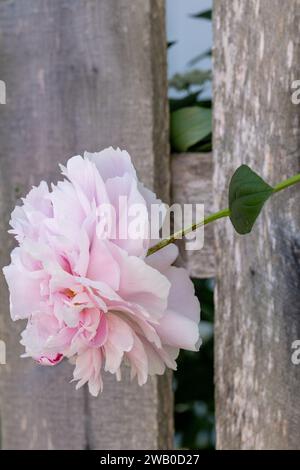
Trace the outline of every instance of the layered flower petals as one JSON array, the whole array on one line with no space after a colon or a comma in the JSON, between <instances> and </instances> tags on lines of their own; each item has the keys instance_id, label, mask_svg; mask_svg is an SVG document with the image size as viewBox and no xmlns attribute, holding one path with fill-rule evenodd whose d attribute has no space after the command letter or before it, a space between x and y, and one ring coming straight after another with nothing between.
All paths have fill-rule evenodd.
<instances>
[{"instance_id":1,"label":"layered flower petals","mask_svg":"<svg viewBox=\"0 0 300 470\"><path fill-rule=\"evenodd\" d=\"M15 248L12 253L12 263L3 269L4 274L10 290L10 306L11 316L13 320L24 319L28 318L34 312L39 310L41 301L43 300L43 282L45 279L45 274L43 270L39 269L31 269L24 265L22 252L21 248Z\"/></svg>"},{"instance_id":2,"label":"layered flower petals","mask_svg":"<svg viewBox=\"0 0 300 470\"><path fill-rule=\"evenodd\" d=\"M22 334L21 344L25 347L25 357L31 357L41 365L54 366L66 357L75 364L73 376L78 388L87 383L91 394L96 396L103 387L101 371L113 373L119 381L123 362L130 366L132 378L136 377L140 386L146 382L149 375L163 374L167 366L176 370L176 359L180 348L197 350L199 343L199 329L200 309L192 283L185 270L172 266L178 254L177 247L171 245L148 257L147 252L154 241L149 229L152 205L156 204L161 213L165 213L161 201L138 181L135 169L127 152L110 148L101 152L72 157L62 169L64 179L49 189L45 181L30 191L22 206L14 209L11 219L12 232L20 245L11 252L11 264L3 269L10 291L10 308L12 320L27 319L27 325ZM102 210L108 206L108 214L112 219L111 231L106 230L107 221Z\"/></svg>"}]
</instances>

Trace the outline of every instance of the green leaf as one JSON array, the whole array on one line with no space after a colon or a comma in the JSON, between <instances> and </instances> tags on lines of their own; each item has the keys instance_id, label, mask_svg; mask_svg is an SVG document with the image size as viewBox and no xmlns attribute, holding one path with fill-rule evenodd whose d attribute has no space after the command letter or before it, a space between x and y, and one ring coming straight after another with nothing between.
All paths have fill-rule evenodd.
<instances>
[{"instance_id":1,"label":"green leaf","mask_svg":"<svg viewBox=\"0 0 300 470\"><path fill-rule=\"evenodd\" d=\"M208 136L199 142L195 145L189 148L190 153L191 152L202 153L207 153L212 151L212 134L209 134Z\"/></svg>"},{"instance_id":2,"label":"green leaf","mask_svg":"<svg viewBox=\"0 0 300 470\"><path fill-rule=\"evenodd\" d=\"M210 109L201 108L197 106L187 107L171 113L171 145L173 150L179 152L186 152L188 149L202 140L212 132L212 115Z\"/></svg>"},{"instance_id":3,"label":"green leaf","mask_svg":"<svg viewBox=\"0 0 300 470\"><path fill-rule=\"evenodd\" d=\"M207 50L199 54L189 61L188 65L190 66L194 66L197 63L201 61L206 58L211 57L212 57L212 50L210 49Z\"/></svg>"},{"instance_id":4,"label":"green leaf","mask_svg":"<svg viewBox=\"0 0 300 470\"><path fill-rule=\"evenodd\" d=\"M245 234L250 233L265 203L272 194L274 189L266 183L261 177L254 172L246 165L242 165L235 172L231 180L229 190L229 199L230 219L236 231L240 234Z\"/></svg>"},{"instance_id":5,"label":"green leaf","mask_svg":"<svg viewBox=\"0 0 300 470\"><path fill-rule=\"evenodd\" d=\"M210 141L199 145L199 146L195 148L195 152L202 153L210 153L212 150L212 142Z\"/></svg>"},{"instance_id":6,"label":"green leaf","mask_svg":"<svg viewBox=\"0 0 300 470\"><path fill-rule=\"evenodd\" d=\"M200 95L202 90L198 90L197 92L189 94L186 96L182 98L169 98L169 102L170 112L171 112L187 107L198 106L202 108L212 109L212 103L210 99L201 100L198 100L199 95Z\"/></svg>"},{"instance_id":7,"label":"green leaf","mask_svg":"<svg viewBox=\"0 0 300 470\"><path fill-rule=\"evenodd\" d=\"M173 41L169 41L168 40L167 45L168 50L170 48L178 42L175 40Z\"/></svg>"},{"instance_id":8,"label":"green leaf","mask_svg":"<svg viewBox=\"0 0 300 470\"><path fill-rule=\"evenodd\" d=\"M202 90L198 90L197 92L189 94L183 98L169 98L169 104L171 113L172 112L182 108L197 105L198 103L197 99Z\"/></svg>"},{"instance_id":9,"label":"green leaf","mask_svg":"<svg viewBox=\"0 0 300 470\"><path fill-rule=\"evenodd\" d=\"M212 103L211 99L204 99L206 100L201 100L197 101L197 105L204 108L208 108L211 109L212 107Z\"/></svg>"},{"instance_id":10,"label":"green leaf","mask_svg":"<svg viewBox=\"0 0 300 470\"><path fill-rule=\"evenodd\" d=\"M177 90L177 91L188 90L192 85L200 86L204 85L207 81L211 80L211 70L198 70L196 69L183 74L175 74L169 81L169 86Z\"/></svg>"},{"instance_id":11,"label":"green leaf","mask_svg":"<svg viewBox=\"0 0 300 470\"><path fill-rule=\"evenodd\" d=\"M208 10L203 11L195 14L189 15L193 18L197 18L209 20L212 20L212 9L208 9Z\"/></svg>"}]
</instances>

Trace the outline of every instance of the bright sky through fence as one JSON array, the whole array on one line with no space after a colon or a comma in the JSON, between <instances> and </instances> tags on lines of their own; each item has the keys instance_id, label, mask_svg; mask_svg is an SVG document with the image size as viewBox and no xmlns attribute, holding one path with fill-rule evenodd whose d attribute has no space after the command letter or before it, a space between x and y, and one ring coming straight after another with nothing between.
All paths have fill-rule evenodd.
<instances>
[{"instance_id":1,"label":"bright sky through fence","mask_svg":"<svg viewBox=\"0 0 300 470\"><path fill-rule=\"evenodd\" d=\"M167 37L168 41L177 41L176 45L169 49L168 54L168 72L169 78L176 73L182 73L189 69L188 62L199 54L211 48L212 44L212 26L210 21L191 18L190 15L196 13L209 9L212 5L212 0L166 0ZM195 65L204 69L211 67L211 59L206 59ZM176 93L173 89L170 93L174 97Z\"/></svg>"}]
</instances>

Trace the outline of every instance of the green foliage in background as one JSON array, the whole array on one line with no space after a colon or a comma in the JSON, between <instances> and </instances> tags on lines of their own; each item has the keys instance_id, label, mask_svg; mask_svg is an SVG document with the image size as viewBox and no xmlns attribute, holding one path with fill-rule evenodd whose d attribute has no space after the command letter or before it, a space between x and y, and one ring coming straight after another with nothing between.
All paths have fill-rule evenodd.
<instances>
[{"instance_id":1,"label":"green foliage in background","mask_svg":"<svg viewBox=\"0 0 300 470\"><path fill-rule=\"evenodd\" d=\"M190 106L172 112L171 117L171 138L172 146L179 152L184 152L196 147L197 147L200 152L201 147L207 143L207 140L211 134L211 109L201 108L197 106Z\"/></svg>"},{"instance_id":2,"label":"green foliage in background","mask_svg":"<svg viewBox=\"0 0 300 470\"><path fill-rule=\"evenodd\" d=\"M178 360L178 370L175 374L174 384L175 390L175 443L177 448L198 449L214 449L215 445L214 395L213 368L213 321L214 317L213 284L213 280L194 280L196 293L201 303L201 334L203 343L200 349L199 353L182 351Z\"/></svg>"},{"instance_id":3,"label":"green foliage in background","mask_svg":"<svg viewBox=\"0 0 300 470\"><path fill-rule=\"evenodd\" d=\"M189 91L192 86L196 86L201 87L207 82L211 80L211 71L207 70L193 70L182 74L175 74L169 81L169 86L179 91Z\"/></svg>"},{"instance_id":4,"label":"green foliage in background","mask_svg":"<svg viewBox=\"0 0 300 470\"><path fill-rule=\"evenodd\" d=\"M201 96L207 84L211 81L211 70L193 69L183 74L175 74L169 81L169 87L184 94L183 98L174 99L170 99L170 136L171 148L173 152L209 152L212 148L212 131L211 100L201 100ZM193 66L211 55L211 50L208 50L203 53L199 54L190 61L189 65ZM193 18L200 19L211 20L212 10L207 10L190 16ZM174 46L176 41L168 43L168 47Z\"/></svg>"},{"instance_id":5,"label":"green foliage in background","mask_svg":"<svg viewBox=\"0 0 300 470\"><path fill-rule=\"evenodd\" d=\"M213 375L213 325L214 313L213 290L213 280L194 280L195 290L201 304L201 336L203 340L199 353L185 351L181 352L178 361L178 369L174 376L175 400L175 444L177 448L198 449L215 449L214 388ZM171 120L170 127L170 136L172 152L210 152L212 147L212 123L211 114L212 104L211 100L202 100L202 94L206 86L211 80L211 70L193 69L184 74L177 74L171 78L169 84L171 88L184 94L181 98L169 99ZM188 65L192 67L211 55L211 50L207 50L193 58ZM198 19L211 20L211 9L192 16ZM168 45L175 47L176 41Z\"/></svg>"},{"instance_id":6,"label":"green foliage in background","mask_svg":"<svg viewBox=\"0 0 300 470\"><path fill-rule=\"evenodd\" d=\"M207 9L209 10L202 11L198 13L194 14L191 15L192 18L198 18L203 19L212 20L212 11L211 9Z\"/></svg>"}]
</instances>

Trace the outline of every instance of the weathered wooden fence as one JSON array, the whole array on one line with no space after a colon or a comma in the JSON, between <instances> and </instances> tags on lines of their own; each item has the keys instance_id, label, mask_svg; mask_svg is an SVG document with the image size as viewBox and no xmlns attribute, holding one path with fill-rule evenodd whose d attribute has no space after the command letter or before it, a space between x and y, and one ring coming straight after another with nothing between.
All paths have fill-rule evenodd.
<instances>
[{"instance_id":1,"label":"weathered wooden fence","mask_svg":"<svg viewBox=\"0 0 300 470\"><path fill-rule=\"evenodd\" d=\"M42 179L53 180L58 176L57 163L86 150L95 151L110 145L125 147L133 156L140 175L145 183L155 189L163 199L179 202L204 202L207 212L226 206L227 180L240 163L249 163L272 183L299 170L299 110L290 100L292 81L300 77L299 21L300 0L289 0L289 10L281 0L215 0L215 81L215 121L214 156L193 154L175 155L169 161L164 0L29 0L23 2L12 0L0 2L0 77L7 85L6 105L1 107L0 136L0 264L6 265L13 241L6 234L10 212L20 195ZM300 448L300 409L298 405L300 369L291 364L291 341L299 338L300 284L299 268L300 238L300 199L278 195L268 206L252 234L244 238L235 236L229 222L220 221L215 232L210 228L206 230L204 250L196 253L182 252L182 261L194 278L217 277L215 358L217 423L217 443L219 448ZM171 448L173 435L171 375L152 379L143 389L127 381L118 383L109 376L105 378L104 393L96 400L84 388L77 392L68 382L72 370L68 364L62 364L55 369L37 367L30 361L20 360L19 325L11 322L8 312L7 287L1 274L1 292L0 338L7 342L7 366L0 366L0 388L1 448L108 449Z\"/></svg>"},{"instance_id":2,"label":"weathered wooden fence","mask_svg":"<svg viewBox=\"0 0 300 470\"><path fill-rule=\"evenodd\" d=\"M7 86L7 104L1 107L0 142L1 179L0 184L0 225L1 267L9 262L8 254L12 247L12 240L7 234L9 214L19 196L42 179L52 180L58 177L58 163L85 150L96 151L110 145L126 148L133 156L139 173L146 184L156 189L162 198L168 200L169 190L168 127L164 9L164 0L30 0L24 1L13 0L0 2L0 74ZM30 361L20 360L19 325L12 323L9 317L7 288L1 274L1 297L0 336L7 342L7 365L0 368L1 448L111 449L171 447L173 434L171 381L168 375L160 379L154 378L143 389L128 381L119 384L111 377L106 377L103 395L97 399L90 397L85 388L75 392L67 379L72 377L69 364L61 364L58 369L38 368Z\"/></svg>"},{"instance_id":3,"label":"weathered wooden fence","mask_svg":"<svg viewBox=\"0 0 300 470\"><path fill-rule=\"evenodd\" d=\"M291 343L300 337L300 214L299 187L270 200L252 233L246 237L235 236L230 223L220 223L216 229L217 251L217 276L215 357L217 424L217 443L219 448L254 449L300 449L300 368L291 363ZM214 48L215 56L214 79L214 114L215 120L214 149L216 206L227 205L227 183L233 171L242 163L247 163L273 184L300 171L300 108L291 101L293 81L300 78L300 0L214 0Z\"/></svg>"}]
</instances>

